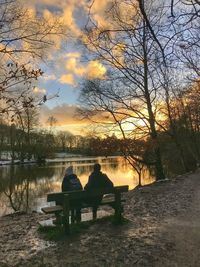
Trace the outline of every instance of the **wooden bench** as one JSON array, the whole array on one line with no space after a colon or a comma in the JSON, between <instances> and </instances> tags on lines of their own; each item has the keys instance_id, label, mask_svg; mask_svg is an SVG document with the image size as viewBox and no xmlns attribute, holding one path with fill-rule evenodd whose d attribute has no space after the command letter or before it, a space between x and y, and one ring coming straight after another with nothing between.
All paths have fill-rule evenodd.
<instances>
[{"instance_id":1,"label":"wooden bench","mask_svg":"<svg viewBox=\"0 0 200 267\"><path fill-rule=\"evenodd\" d=\"M123 186L117 186L110 189L107 188L103 189L96 189L90 192L88 191L71 191L55 193L51 193L47 195L47 202L55 201L55 206L46 207L42 208L42 211L47 214L54 213L56 217L56 223L60 222L64 227L67 234L70 230L69 224L70 210L71 212L71 223L74 223L75 219L73 214L73 210L91 207L93 207L92 198L100 197L104 195L110 194L102 199L101 203L97 206L107 205L111 206L115 211L114 217L117 222L120 222L122 218L122 213L123 209L122 202L124 202L121 196L121 194L128 191L128 186L127 185ZM95 217L94 210L93 212L93 220Z\"/></svg>"}]
</instances>

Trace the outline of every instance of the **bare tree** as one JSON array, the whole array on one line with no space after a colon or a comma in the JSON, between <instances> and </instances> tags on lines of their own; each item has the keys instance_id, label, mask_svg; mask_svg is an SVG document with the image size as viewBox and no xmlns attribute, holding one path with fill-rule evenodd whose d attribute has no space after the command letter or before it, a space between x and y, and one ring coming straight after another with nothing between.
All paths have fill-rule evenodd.
<instances>
[{"instance_id":1,"label":"bare tree","mask_svg":"<svg viewBox=\"0 0 200 267\"><path fill-rule=\"evenodd\" d=\"M91 18L86 29L86 44L89 50L100 60L107 66L108 71L107 76L104 81L99 81L100 86L86 84L84 87L82 96L89 105L86 105L95 112L102 111L110 112L110 116L122 134L124 139L129 135L136 136L140 138L150 137L152 141L152 151L154 155L149 163L155 165L155 171L156 179L161 179L165 178L162 164L158 136L158 129L156 126L156 103L159 98L159 92L161 85L157 71L158 65L163 63L163 52L160 48L157 39L152 38L152 31L149 27L145 18L137 1L134 1L130 3L114 1L112 7L109 11L110 21L110 28L107 29L99 27L97 23ZM162 22L162 11L155 14L155 10L156 6L152 7L148 4L142 7L149 13L153 12L150 17L155 29L154 34L158 35L166 29Z\"/></svg>"},{"instance_id":2,"label":"bare tree","mask_svg":"<svg viewBox=\"0 0 200 267\"><path fill-rule=\"evenodd\" d=\"M18 145L21 146L19 152L21 155L21 161L25 160L23 159L25 158L29 160L32 158L33 153L32 148L32 144L31 135L34 130L39 123L39 119L37 110L36 106L29 105L31 106L26 105L23 110L19 110L16 106L15 113L15 123L17 127L19 133L18 134Z\"/></svg>"},{"instance_id":3,"label":"bare tree","mask_svg":"<svg viewBox=\"0 0 200 267\"><path fill-rule=\"evenodd\" d=\"M85 85L81 96L83 105L85 100L86 111L84 115L94 119L98 113L109 114L107 121L112 118L111 124L115 124L122 133L124 139L132 133L132 138L148 138L152 144L151 148L154 153L154 157L150 157L155 166L157 180L164 177L161 158L159 139L159 132L163 131L170 136L177 147L184 170L188 171L185 147L180 138L180 133L174 117L174 99L183 92L184 97L189 97L184 92L191 87L199 78L200 69L199 62L199 38L200 2L195 0L189 1L178 0L174 1L147 1L143 0L127 1L116 1L110 1L104 15L105 21L103 26L96 20L92 9L94 2L90 7L89 18L83 40L92 55L107 66L107 74L102 81L98 81L101 85L90 82ZM165 126L164 122L166 116L168 121ZM191 128L188 123L188 131Z\"/></svg>"},{"instance_id":4,"label":"bare tree","mask_svg":"<svg viewBox=\"0 0 200 267\"><path fill-rule=\"evenodd\" d=\"M71 145L73 136L70 132L66 131L60 131L57 136L58 141L60 146L61 146L63 152L66 152L66 148L71 148Z\"/></svg>"},{"instance_id":5,"label":"bare tree","mask_svg":"<svg viewBox=\"0 0 200 267\"><path fill-rule=\"evenodd\" d=\"M50 133L51 133L54 127L57 123L57 119L53 116L50 116L49 118L48 116L47 123L49 125L49 129Z\"/></svg>"},{"instance_id":6,"label":"bare tree","mask_svg":"<svg viewBox=\"0 0 200 267\"><path fill-rule=\"evenodd\" d=\"M31 103L31 98L27 100L25 97L32 89L36 80L43 74L42 70L38 67L38 59L42 59L46 55L48 50L56 41L56 37L64 33L60 19L51 20L47 20L41 16L38 15L23 7L20 0L1 0L0 19L0 96L0 114L12 111L12 107L18 105L23 102L20 100L25 98L29 103L23 103L25 105ZM45 102L47 98L45 96L40 99L39 103Z\"/></svg>"}]
</instances>

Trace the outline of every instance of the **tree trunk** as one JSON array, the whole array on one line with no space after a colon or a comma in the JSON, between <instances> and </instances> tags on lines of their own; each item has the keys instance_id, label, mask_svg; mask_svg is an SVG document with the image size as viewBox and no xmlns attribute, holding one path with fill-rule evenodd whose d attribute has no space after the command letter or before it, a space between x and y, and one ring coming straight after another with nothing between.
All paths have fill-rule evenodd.
<instances>
[{"instance_id":1,"label":"tree trunk","mask_svg":"<svg viewBox=\"0 0 200 267\"><path fill-rule=\"evenodd\" d=\"M151 131L150 134L154 144L155 167L155 172L156 180L166 179L165 178L161 157L161 155L158 138L157 135L157 131L155 125L155 118L153 112L150 94L149 92L148 77L148 59L146 45L146 25L144 20L143 25L143 30L144 28L143 35L143 43L144 63L144 86L145 96L149 118L150 130Z\"/></svg>"}]
</instances>

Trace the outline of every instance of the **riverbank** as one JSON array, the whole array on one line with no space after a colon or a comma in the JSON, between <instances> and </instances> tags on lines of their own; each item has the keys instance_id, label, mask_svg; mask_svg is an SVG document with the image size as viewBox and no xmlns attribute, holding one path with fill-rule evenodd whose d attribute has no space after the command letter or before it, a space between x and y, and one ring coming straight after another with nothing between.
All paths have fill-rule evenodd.
<instances>
[{"instance_id":1,"label":"riverbank","mask_svg":"<svg viewBox=\"0 0 200 267\"><path fill-rule=\"evenodd\" d=\"M59 157L57 157L49 159L45 159L41 162L39 162L36 160L24 160L23 162L19 160L15 160L13 161L9 159L7 160L0 160L0 166L11 165L22 165L33 164L50 163L64 163L73 162L79 160L86 160L84 159L91 160L95 160L99 158L104 159L113 159L119 157L117 156L106 156L102 157L95 156L97 157L91 156L82 155L74 154L65 154L65 156L64 158L62 153Z\"/></svg>"},{"instance_id":2,"label":"riverbank","mask_svg":"<svg viewBox=\"0 0 200 267\"><path fill-rule=\"evenodd\" d=\"M94 224L77 235L73 236L54 242L44 240L42 235L38 231L38 222L48 217L39 213L26 214L14 214L0 218L0 267L26 266L35 267L44 266L53 267L79 266L92 267L99 266L109 267L114 266L118 267L125 266L199 266L200 257L198 244L200 243L200 220L198 216L198 201L197 197L200 192L200 171L195 172L197 173L180 176L175 179L149 185L132 190L126 195L127 201L125 207L124 215L130 222L121 226L113 226L110 222L106 221Z\"/></svg>"}]
</instances>

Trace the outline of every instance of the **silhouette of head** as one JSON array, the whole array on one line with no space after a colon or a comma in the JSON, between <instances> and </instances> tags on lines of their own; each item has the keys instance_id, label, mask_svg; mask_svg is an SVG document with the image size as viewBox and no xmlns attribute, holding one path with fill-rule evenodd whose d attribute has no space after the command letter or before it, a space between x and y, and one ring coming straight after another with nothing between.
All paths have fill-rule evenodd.
<instances>
[{"instance_id":1,"label":"silhouette of head","mask_svg":"<svg viewBox=\"0 0 200 267\"><path fill-rule=\"evenodd\" d=\"M101 165L97 163L98 164L94 164L94 172L99 172L101 169Z\"/></svg>"},{"instance_id":2,"label":"silhouette of head","mask_svg":"<svg viewBox=\"0 0 200 267\"><path fill-rule=\"evenodd\" d=\"M73 174L73 166L69 166L66 170L66 172L65 170L66 175L70 175Z\"/></svg>"}]
</instances>

